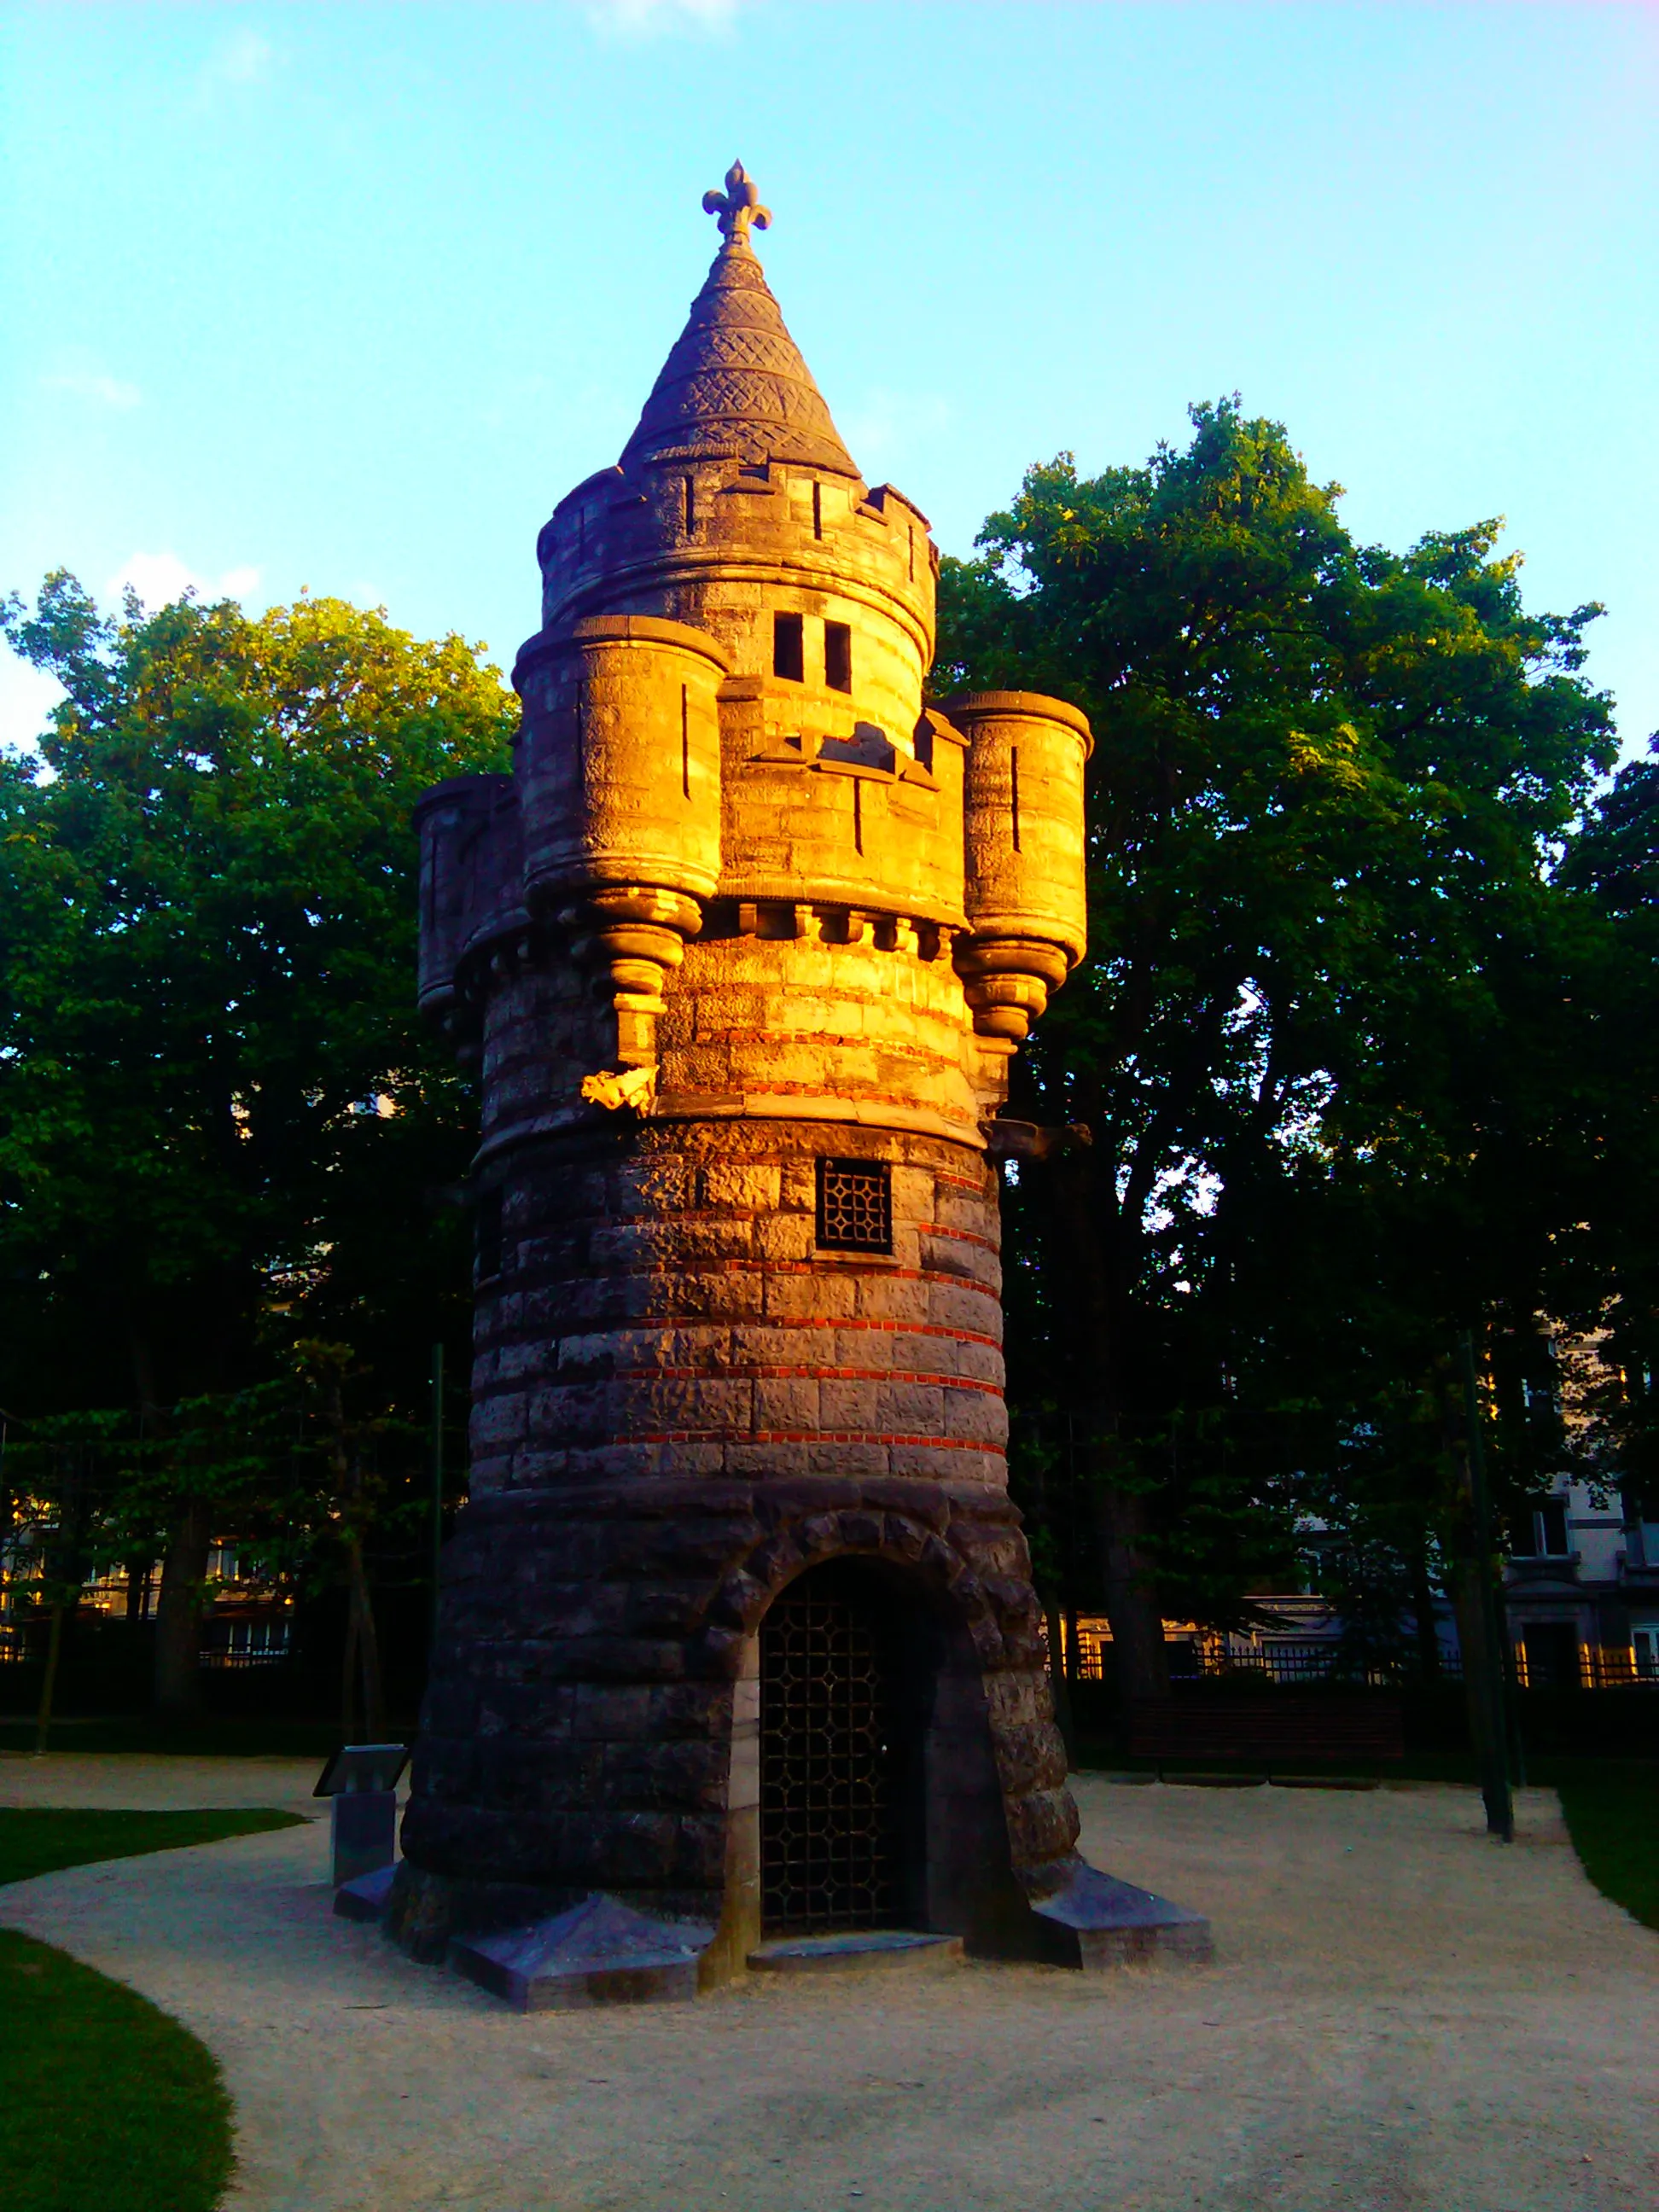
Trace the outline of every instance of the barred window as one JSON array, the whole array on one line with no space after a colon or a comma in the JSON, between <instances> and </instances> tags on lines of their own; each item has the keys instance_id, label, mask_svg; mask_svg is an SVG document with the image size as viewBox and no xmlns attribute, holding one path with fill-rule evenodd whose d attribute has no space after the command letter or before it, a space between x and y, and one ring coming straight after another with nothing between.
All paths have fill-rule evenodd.
<instances>
[{"instance_id":1,"label":"barred window","mask_svg":"<svg viewBox=\"0 0 1659 2212\"><path fill-rule=\"evenodd\" d=\"M882 1253L892 1252L890 1174L884 1163L821 1158L817 1164L817 1243L822 1249Z\"/></svg>"}]
</instances>

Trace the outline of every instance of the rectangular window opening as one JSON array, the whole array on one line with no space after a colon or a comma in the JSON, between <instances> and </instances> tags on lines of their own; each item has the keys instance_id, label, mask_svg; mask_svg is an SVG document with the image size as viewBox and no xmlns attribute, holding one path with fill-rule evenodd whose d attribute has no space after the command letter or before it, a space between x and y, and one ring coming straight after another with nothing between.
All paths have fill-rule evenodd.
<instances>
[{"instance_id":1,"label":"rectangular window opening","mask_svg":"<svg viewBox=\"0 0 1659 2212\"><path fill-rule=\"evenodd\" d=\"M812 507L813 532L815 539L822 539L823 534L821 484L815 479L812 485Z\"/></svg>"},{"instance_id":2,"label":"rectangular window opening","mask_svg":"<svg viewBox=\"0 0 1659 2212\"><path fill-rule=\"evenodd\" d=\"M804 682L804 623L800 614L779 614L774 617L774 644L773 671L775 677L794 682Z\"/></svg>"},{"instance_id":3,"label":"rectangular window opening","mask_svg":"<svg viewBox=\"0 0 1659 2212\"><path fill-rule=\"evenodd\" d=\"M696 524L696 486L694 477L689 474L683 478L683 534L689 538L694 534Z\"/></svg>"},{"instance_id":4,"label":"rectangular window opening","mask_svg":"<svg viewBox=\"0 0 1659 2212\"><path fill-rule=\"evenodd\" d=\"M1018 747L1011 748L1010 762L1011 775L1011 817L1012 848L1018 854L1021 849L1020 805L1019 796Z\"/></svg>"},{"instance_id":5,"label":"rectangular window opening","mask_svg":"<svg viewBox=\"0 0 1659 2212\"><path fill-rule=\"evenodd\" d=\"M825 679L828 687L847 694L852 690L852 644L850 626L844 623L826 621L824 630Z\"/></svg>"},{"instance_id":6,"label":"rectangular window opening","mask_svg":"<svg viewBox=\"0 0 1659 2212\"><path fill-rule=\"evenodd\" d=\"M819 1158L817 1170L817 1244L821 1250L890 1254L892 1248L890 1171L886 1164L842 1158Z\"/></svg>"},{"instance_id":7,"label":"rectangular window opening","mask_svg":"<svg viewBox=\"0 0 1659 2212\"><path fill-rule=\"evenodd\" d=\"M690 794L690 780L689 717L689 688L683 684L681 702L682 778L683 796L689 799Z\"/></svg>"}]
</instances>

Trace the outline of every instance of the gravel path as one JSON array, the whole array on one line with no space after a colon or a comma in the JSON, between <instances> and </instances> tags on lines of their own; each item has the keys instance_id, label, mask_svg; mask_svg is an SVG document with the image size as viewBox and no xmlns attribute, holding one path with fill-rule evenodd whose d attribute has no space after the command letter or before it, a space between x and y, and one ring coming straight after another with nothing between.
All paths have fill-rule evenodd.
<instances>
[{"instance_id":1,"label":"gravel path","mask_svg":"<svg viewBox=\"0 0 1659 2212\"><path fill-rule=\"evenodd\" d=\"M320 1826L64 1872L0 1891L0 1916L131 1982L190 2025L221 2057L238 2106L241 2166L235 2212L1587 2212L1659 2203L1659 1944L1584 1881L1548 1792L1527 1793L1516 1846L1487 1843L1473 1791L1431 1787L1367 1793L1119 1786L1086 1776L1078 1784L1091 1857L1212 1915L1218 1958L1210 1969L1088 1978L1034 1967L969 1966L926 1977L767 1979L690 2006L524 2018L331 1916ZM0 1802L297 1802L314 1776L284 1762L149 1761L0 1761Z\"/></svg>"}]
</instances>

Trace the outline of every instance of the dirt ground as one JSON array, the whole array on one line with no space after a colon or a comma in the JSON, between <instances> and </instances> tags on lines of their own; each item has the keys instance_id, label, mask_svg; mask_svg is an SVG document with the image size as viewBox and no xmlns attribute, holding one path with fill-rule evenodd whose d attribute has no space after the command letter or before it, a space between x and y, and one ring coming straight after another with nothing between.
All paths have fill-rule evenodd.
<instances>
[{"instance_id":1,"label":"dirt ground","mask_svg":"<svg viewBox=\"0 0 1659 2212\"><path fill-rule=\"evenodd\" d=\"M322 1826L64 1872L0 1891L0 1917L130 1982L185 2021L218 2054L238 2106L240 2164L235 2212L815 2212L856 2205L861 2212L1596 2212L1659 2204L1659 1941L1590 1888L1547 1792L1527 1794L1514 1847L1486 1841L1474 1791L1436 1787L1364 1793L1128 1786L1085 1776L1077 1785L1091 1858L1211 1914L1218 1952L1212 1967L1087 1978L1036 1967L969 1965L924 1976L767 1978L689 2006L521 2017L443 1971L412 1966L374 1933L331 1918ZM314 1764L82 1758L0 1760L0 1802L306 1805Z\"/></svg>"}]
</instances>

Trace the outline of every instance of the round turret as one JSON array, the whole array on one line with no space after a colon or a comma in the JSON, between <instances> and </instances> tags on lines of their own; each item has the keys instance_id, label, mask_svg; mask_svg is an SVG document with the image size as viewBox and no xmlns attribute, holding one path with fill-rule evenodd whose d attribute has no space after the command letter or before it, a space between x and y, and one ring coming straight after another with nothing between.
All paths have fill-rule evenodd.
<instances>
[{"instance_id":1,"label":"round turret","mask_svg":"<svg viewBox=\"0 0 1659 2212\"><path fill-rule=\"evenodd\" d=\"M1083 773L1093 744L1088 717L1065 702L1031 692L1002 691L958 695L946 702L946 713L968 741L963 813L969 941L957 951L980 1034L1013 1048L1085 951L1087 918Z\"/></svg>"}]
</instances>

